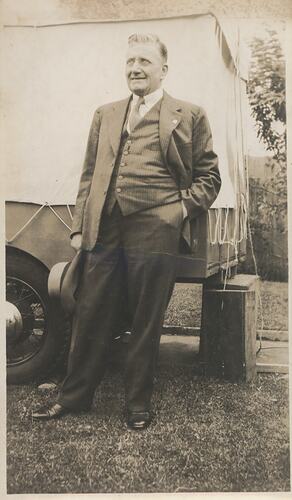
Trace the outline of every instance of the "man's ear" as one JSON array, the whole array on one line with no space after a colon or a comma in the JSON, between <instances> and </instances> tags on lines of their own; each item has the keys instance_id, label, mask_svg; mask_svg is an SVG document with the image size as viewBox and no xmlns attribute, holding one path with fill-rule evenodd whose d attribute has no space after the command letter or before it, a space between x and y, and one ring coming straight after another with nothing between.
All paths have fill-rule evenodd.
<instances>
[{"instance_id":1,"label":"man's ear","mask_svg":"<svg viewBox=\"0 0 292 500\"><path fill-rule=\"evenodd\" d=\"M162 81L166 76L168 72L168 65L166 64L164 64L162 68L162 72L161 79Z\"/></svg>"}]
</instances>

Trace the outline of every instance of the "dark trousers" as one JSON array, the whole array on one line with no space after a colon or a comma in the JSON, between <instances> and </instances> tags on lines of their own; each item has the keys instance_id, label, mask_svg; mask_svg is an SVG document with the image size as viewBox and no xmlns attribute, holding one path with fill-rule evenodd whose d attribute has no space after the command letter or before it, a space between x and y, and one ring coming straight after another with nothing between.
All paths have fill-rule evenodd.
<instances>
[{"instance_id":1,"label":"dark trousers","mask_svg":"<svg viewBox=\"0 0 292 500\"><path fill-rule=\"evenodd\" d=\"M150 409L154 373L160 337L165 311L175 283L177 258L183 219L182 205L180 201L146 210L124 217L116 203L111 215L103 214L97 246L90 252L85 252L83 273L78 292L76 308L73 320L71 345L69 354L67 374L60 391L58 402L71 409L84 409L90 407L96 387L101 380L105 371L112 338L116 330L118 318L122 313L121 309L126 299L129 311L131 334L125 368L125 386L126 408L130 411L145 411Z\"/></svg>"}]
</instances>

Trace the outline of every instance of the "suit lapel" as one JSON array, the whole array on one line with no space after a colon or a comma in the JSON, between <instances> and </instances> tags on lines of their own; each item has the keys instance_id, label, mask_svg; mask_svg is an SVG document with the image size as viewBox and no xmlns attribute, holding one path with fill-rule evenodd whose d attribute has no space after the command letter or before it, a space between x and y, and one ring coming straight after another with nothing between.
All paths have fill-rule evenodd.
<instances>
[{"instance_id":1,"label":"suit lapel","mask_svg":"<svg viewBox=\"0 0 292 500\"><path fill-rule=\"evenodd\" d=\"M122 130L127 111L128 107L131 97L127 98L114 104L113 105L107 117L107 123L108 133L110 140L111 145L115 156L117 155L121 137Z\"/></svg>"},{"instance_id":2,"label":"suit lapel","mask_svg":"<svg viewBox=\"0 0 292 500\"><path fill-rule=\"evenodd\" d=\"M167 153L172 133L179 124L181 120L181 108L176 101L172 98L165 92L164 93L161 105L159 125L159 130L161 147L164 160L167 166Z\"/></svg>"}]
</instances>

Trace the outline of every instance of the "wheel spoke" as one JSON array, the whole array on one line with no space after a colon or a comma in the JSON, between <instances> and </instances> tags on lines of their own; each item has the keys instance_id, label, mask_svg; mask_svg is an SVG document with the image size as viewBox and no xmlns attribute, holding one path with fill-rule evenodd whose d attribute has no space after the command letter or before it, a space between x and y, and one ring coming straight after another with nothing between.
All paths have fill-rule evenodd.
<instances>
[{"instance_id":1,"label":"wheel spoke","mask_svg":"<svg viewBox=\"0 0 292 500\"><path fill-rule=\"evenodd\" d=\"M22 320L22 331L15 333L12 325L11 336L7 342L7 364L10 366L25 362L37 354L41 348L44 342L46 334L46 310L41 298L37 292L28 284L17 278L7 277L7 297L11 303L15 305L17 308Z\"/></svg>"},{"instance_id":2,"label":"wheel spoke","mask_svg":"<svg viewBox=\"0 0 292 500\"><path fill-rule=\"evenodd\" d=\"M15 302L14 301L15 305L17 305L22 302L32 297L34 297L34 294L32 293L28 295L19 299L18 298Z\"/></svg>"}]
</instances>

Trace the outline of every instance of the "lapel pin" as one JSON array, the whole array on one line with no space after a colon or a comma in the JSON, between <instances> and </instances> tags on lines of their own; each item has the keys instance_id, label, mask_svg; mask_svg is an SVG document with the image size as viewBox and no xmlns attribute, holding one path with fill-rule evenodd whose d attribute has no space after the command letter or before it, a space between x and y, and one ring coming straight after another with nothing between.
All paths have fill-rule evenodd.
<instances>
[{"instance_id":1,"label":"lapel pin","mask_svg":"<svg viewBox=\"0 0 292 500\"><path fill-rule=\"evenodd\" d=\"M173 124L177 124L178 120L177 119L173 119L172 122Z\"/></svg>"}]
</instances>

